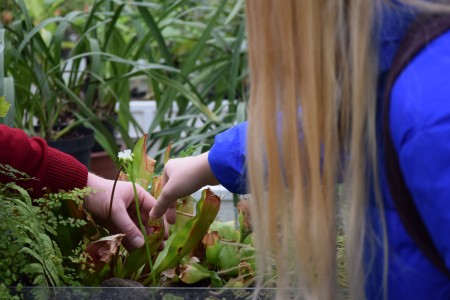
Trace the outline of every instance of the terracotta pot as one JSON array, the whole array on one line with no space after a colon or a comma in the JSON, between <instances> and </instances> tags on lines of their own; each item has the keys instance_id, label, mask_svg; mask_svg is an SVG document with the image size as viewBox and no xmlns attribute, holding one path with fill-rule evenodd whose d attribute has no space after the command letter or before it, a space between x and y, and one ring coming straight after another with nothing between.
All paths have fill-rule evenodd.
<instances>
[{"instance_id":1,"label":"terracotta pot","mask_svg":"<svg viewBox=\"0 0 450 300\"><path fill-rule=\"evenodd\" d=\"M114 162L110 157L106 151L100 151L98 152L92 152L91 155L91 166L90 171L104 178L114 180L116 177L118 172L118 168Z\"/></svg>"}]
</instances>

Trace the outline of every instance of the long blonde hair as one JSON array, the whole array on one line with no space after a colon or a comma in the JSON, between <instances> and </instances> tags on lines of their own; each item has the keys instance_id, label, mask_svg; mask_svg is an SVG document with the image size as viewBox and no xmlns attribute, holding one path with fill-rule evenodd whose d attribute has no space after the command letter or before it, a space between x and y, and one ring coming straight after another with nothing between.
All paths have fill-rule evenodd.
<instances>
[{"instance_id":1,"label":"long blonde hair","mask_svg":"<svg viewBox=\"0 0 450 300\"><path fill-rule=\"evenodd\" d=\"M260 288L265 275L276 273L278 298L284 299L288 297L329 299L337 296L336 275L336 187L339 173L343 172L348 204L346 235L347 270L350 295L356 299L364 298L363 242L367 233L365 215L369 184L373 184L377 195L377 181L375 112L377 80L377 25L382 0L247 0L247 23L251 85L249 111L248 148L248 169L250 189L255 201L252 201L253 224L258 252ZM438 4L417 0L404 1L424 9L443 9ZM376 195L376 202L380 209L381 223L385 231L382 199ZM384 232L385 270L384 278L387 279L387 240ZM291 287L298 288L295 295L288 294Z\"/></svg>"}]
</instances>

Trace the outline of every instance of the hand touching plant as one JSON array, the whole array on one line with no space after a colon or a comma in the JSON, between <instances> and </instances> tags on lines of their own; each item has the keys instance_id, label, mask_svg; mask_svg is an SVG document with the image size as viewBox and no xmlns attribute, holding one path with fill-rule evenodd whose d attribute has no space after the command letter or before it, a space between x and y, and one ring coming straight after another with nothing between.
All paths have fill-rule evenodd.
<instances>
[{"instance_id":1,"label":"hand touching plant","mask_svg":"<svg viewBox=\"0 0 450 300\"><path fill-rule=\"evenodd\" d=\"M220 199L209 190L205 190L196 206L196 214L191 216L182 226L174 230L166 242L164 249L157 254L158 249L163 241L165 230L163 215L169 206L174 206L166 215L172 223L175 223L175 205L179 199L191 194L206 185L212 185L218 183L209 166L207 153L198 156L169 160L170 150L169 144L164 160L165 166L164 174L158 177L153 174L155 161L146 156L146 135L137 141L133 150L126 150L119 153L119 160L121 164L121 171L118 178L125 181L110 181L113 187L103 194L103 199L110 199L110 206L104 204L109 201L94 202L88 201L89 207L116 225L118 229L125 233L130 230L136 239L131 241L135 242L142 236L144 240L144 246L115 256L115 261L110 265L100 265L98 269L100 273L112 266L112 273L114 277L123 278L130 278L141 281L146 285L156 284L163 271L177 266L183 258L198 246L209 227L216 217L220 207ZM92 248L99 249L105 243L109 248L112 239L103 239L100 244L94 242ZM182 208L178 204L179 213L183 213ZM100 177L91 177L95 181ZM132 192L129 190L131 181ZM145 190L150 188L150 194ZM159 215L151 215L155 212ZM152 207L156 209L151 212Z\"/></svg>"},{"instance_id":2,"label":"hand touching plant","mask_svg":"<svg viewBox=\"0 0 450 300\"><path fill-rule=\"evenodd\" d=\"M109 228L126 234L124 245L129 249L142 247L145 243L144 236L155 230L155 226L149 220L149 212L155 203L155 199L145 190L149 185L152 178L155 161L147 157L145 145L146 143L146 135L137 142L133 151L127 150L118 153L118 157L121 164L121 169L120 174L122 179L130 181L117 181L107 180L92 174L88 174L88 186L92 188L96 192L90 195L86 200L86 206L93 214L109 222ZM158 227L164 235L164 228L163 223L160 227L158 221ZM159 234L155 244L161 241Z\"/></svg>"},{"instance_id":3,"label":"hand touching plant","mask_svg":"<svg viewBox=\"0 0 450 300\"><path fill-rule=\"evenodd\" d=\"M88 177L87 186L91 187L95 192L90 194L85 200L86 208L96 216L110 223L105 225L113 232L120 232L125 234L124 245L128 248L141 248L144 244L144 238L138 227L138 221L135 203L133 186L131 182L118 181L115 187L114 198L111 208L111 220L109 220L109 215L111 194L113 190L114 181L105 179L89 172ZM155 199L140 186L136 184L137 197L140 208L140 213L143 223L147 225L148 216L151 209L155 203ZM149 230L148 225L145 229Z\"/></svg>"},{"instance_id":4,"label":"hand touching plant","mask_svg":"<svg viewBox=\"0 0 450 300\"><path fill-rule=\"evenodd\" d=\"M165 165L162 183L163 188L157 202L150 213L150 218L158 218L165 214L168 222L174 224L176 220L176 214L175 207L177 199L190 195L206 185L217 185L219 183L212 172L208 160L208 152L198 155L199 156L171 159Z\"/></svg>"}]
</instances>

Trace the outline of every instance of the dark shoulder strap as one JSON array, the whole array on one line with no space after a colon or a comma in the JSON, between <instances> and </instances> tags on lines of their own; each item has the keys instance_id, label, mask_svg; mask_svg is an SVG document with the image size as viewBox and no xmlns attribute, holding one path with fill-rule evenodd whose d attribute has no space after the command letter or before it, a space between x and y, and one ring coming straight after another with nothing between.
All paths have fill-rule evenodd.
<instances>
[{"instance_id":1,"label":"dark shoulder strap","mask_svg":"<svg viewBox=\"0 0 450 300\"><path fill-rule=\"evenodd\" d=\"M411 26L402 42L395 56L390 70L386 80L386 87L384 92L383 131L385 163L390 192L399 215L400 219L409 235L423 253L439 270L450 278L450 271L446 266L444 261L437 249L425 225L422 220L404 180L401 170L398 157L391 138L389 120L391 91L395 81L402 71L414 57L418 53L431 41L444 32L450 29L450 15L433 15L419 17Z\"/></svg>"}]
</instances>

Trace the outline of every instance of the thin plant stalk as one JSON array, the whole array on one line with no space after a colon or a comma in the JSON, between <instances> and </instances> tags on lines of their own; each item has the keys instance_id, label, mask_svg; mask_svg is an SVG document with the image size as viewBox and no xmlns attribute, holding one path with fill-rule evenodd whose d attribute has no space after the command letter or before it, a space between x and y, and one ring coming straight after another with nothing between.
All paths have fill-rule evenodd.
<instances>
[{"instance_id":1,"label":"thin plant stalk","mask_svg":"<svg viewBox=\"0 0 450 300\"><path fill-rule=\"evenodd\" d=\"M123 166L121 165L118 172L117 173L113 186L110 201L109 212L108 217L108 221L111 222L112 218L112 208L114 196L116 185L120 175L121 171L123 171Z\"/></svg>"},{"instance_id":2,"label":"thin plant stalk","mask_svg":"<svg viewBox=\"0 0 450 300\"><path fill-rule=\"evenodd\" d=\"M147 257L149 264L151 277L152 279L152 284L155 284L156 280L155 273L154 275L153 268L153 264L151 258L150 250L148 242L146 238L145 238L147 234L140 215L140 208L137 193L136 187L134 179L130 173L130 178L133 186L134 194L134 198L136 206L136 211L139 225L142 233L144 237L144 241L146 250Z\"/></svg>"}]
</instances>

